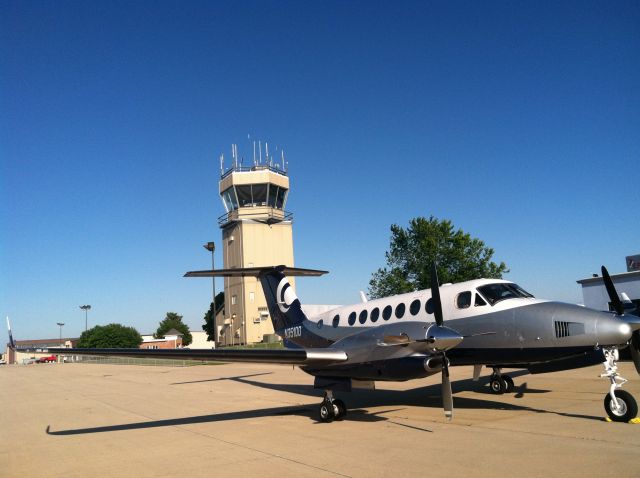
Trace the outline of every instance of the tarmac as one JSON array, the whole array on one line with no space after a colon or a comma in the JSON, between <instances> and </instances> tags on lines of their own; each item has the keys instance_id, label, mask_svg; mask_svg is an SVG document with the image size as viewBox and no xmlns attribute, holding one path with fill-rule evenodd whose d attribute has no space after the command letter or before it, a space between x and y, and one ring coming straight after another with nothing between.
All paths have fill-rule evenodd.
<instances>
[{"instance_id":1,"label":"tarmac","mask_svg":"<svg viewBox=\"0 0 640 478\"><path fill-rule=\"evenodd\" d=\"M513 394L491 395L486 378L479 383L471 382L471 367L452 368L455 414L453 422L446 423L441 407L439 375L425 379L398 383L377 382L378 390L338 394L350 410L344 421L318 423L317 410L323 392L312 389L313 378L296 368L276 365L236 364L172 367L78 364L0 366L0 477L46 476L51 477L170 477L182 475L192 477L295 477L459 476L486 477L593 476L640 477L640 425L606 422L603 401L609 383L598 377L602 370L599 366L538 376L512 372L516 387ZM624 387L640 401L640 380L631 363L621 363L619 372L630 380Z\"/></svg>"}]
</instances>

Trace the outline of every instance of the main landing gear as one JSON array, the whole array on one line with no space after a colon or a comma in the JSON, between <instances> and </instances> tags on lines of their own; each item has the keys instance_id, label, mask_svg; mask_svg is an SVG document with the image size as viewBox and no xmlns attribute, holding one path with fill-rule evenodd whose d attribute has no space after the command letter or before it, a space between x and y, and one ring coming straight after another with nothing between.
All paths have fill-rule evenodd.
<instances>
[{"instance_id":1,"label":"main landing gear","mask_svg":"<svg viewBox=\"0 0 640 478\"><path fill-rule=\"evenodd\" d=\"M490 388L493 393L498 394L509 393L513 391L514 387L514 382L512 378L507 375L503 375L500 368L494 366L490 381Z\"/></svg>"},{"instance_id":2,"label":"main landing gear","mask_svg":"<svg viewBox=\"0 0 640 478\"><path fill-rule=\"evenodd\" d=\"M334 398L332 390L325 390L324 398L319 408L319 415L320 421L328 423L334 420L341 420L346 416L347 412L346 405L342 400Z\"/></svg>"},{"instance_id":3,"label":"main landing gear","mask_svg":"<svg viewBox=\"0 0 640 478\"><path fill-rule=\"evenodd\" d=\"M617 362L619 359L618 347L607 347L603 349L605 360L603 364L606 372L600 375L601 378L608 378L610 381L610 388L609 392L604 399L604 407L610 419L617 422L627 422L635 418L638 412L638 406L636 401L632 395L625 391L621 390L622 385L628 381L617 373Z\"/></svg>"}]
</instances>

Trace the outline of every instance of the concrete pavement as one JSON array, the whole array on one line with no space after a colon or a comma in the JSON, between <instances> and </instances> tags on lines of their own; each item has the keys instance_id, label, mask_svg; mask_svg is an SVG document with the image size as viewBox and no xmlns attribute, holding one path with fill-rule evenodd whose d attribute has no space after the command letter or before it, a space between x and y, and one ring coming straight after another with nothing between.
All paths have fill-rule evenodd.
<instances>
[{"instance_id":1,"label":"concrete pavement","mask_svg":"<svg viewBox=\"0 0 640 478\"><path fill-rule=\"evenodd\" d=\"M121 365L45 364L0 367L0 431L0 477L45 475L49 477L134 476L299 477L346 476L353 477L426 475L451 476L594 476L607 473L618 477L640 477L640 425L605 423L602 401L609 385L598 377L601 367L533 376L513 374L517 391L500 397L491 394L486 383L472 383L470 367L452 368L455 414L453 423L446 424L440 404L439 376L402 383L377 383L379 391L338 394L350 409L346 420L325 425L315 419L322 392L312 389L313 378L290 366L233 364L176 368ZM631 380L623 387L640 401L640 379L629 362L620 365L622 375Z\"/></svg>"}]
</instances>

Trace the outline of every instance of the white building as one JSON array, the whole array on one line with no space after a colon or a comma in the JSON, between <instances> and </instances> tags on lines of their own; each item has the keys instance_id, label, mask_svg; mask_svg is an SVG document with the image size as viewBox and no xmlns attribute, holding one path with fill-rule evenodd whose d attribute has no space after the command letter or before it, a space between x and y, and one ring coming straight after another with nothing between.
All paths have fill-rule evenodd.
<instances>
[{"instance_id":1,"label":"white building","mask_svg":"<svg viewBox=\"0 0 640 478\"><path fill-rule=\"evenodd\" d=\"M583 279L577 281L582 287L584 306L598 310L613 310L611 306L608 294L601 276L597 276L589 278ZM636 307L636 313L640 311L640 271L634 271L618 274L612 274L611 277L617 291L621 295L626 294Z\"/></svg>"}]
</instances>

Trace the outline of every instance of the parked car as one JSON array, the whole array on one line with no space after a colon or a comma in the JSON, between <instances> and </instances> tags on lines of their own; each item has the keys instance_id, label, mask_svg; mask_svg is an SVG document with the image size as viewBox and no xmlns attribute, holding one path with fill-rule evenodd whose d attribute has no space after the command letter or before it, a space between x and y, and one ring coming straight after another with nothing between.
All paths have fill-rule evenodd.
<instances>
[{"instance_id":1,"label":"parked car","mask_svg":"<svg viewBox=\"0 0 640 478\"><path fill-rule=\"evenodd\" d=\"M36 361L36 363L53 363L57 362L57 356L55 355L51 355L49 356L39 357Z\"/></svg>"}]
</instances>

